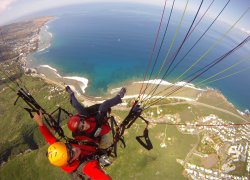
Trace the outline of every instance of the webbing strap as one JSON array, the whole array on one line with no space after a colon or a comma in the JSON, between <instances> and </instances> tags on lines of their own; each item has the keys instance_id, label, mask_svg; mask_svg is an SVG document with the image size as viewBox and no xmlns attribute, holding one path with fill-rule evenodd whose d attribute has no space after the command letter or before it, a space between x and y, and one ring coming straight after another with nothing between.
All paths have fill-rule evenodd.
<instances>
[{"instance_id":1,"label":"webbing strap","mask_svg":"<svg viewBox=\"0 0 250 180\"><path fill-rule=\"evenodd\" d=\"M18 97L14 103L15 106L19 98L22 98L27 105L30 107L28 108L24 108L29 114L32 118L33 116L32 112L37 112L42 111L42 113L44 116L45 121L48 126L56 132L59 136L69 142L70 138L66 137L62 128L60 127L59 120L57 121L53 118L51 114L47 113L36 101L32 96L31 94L30 94L22 88L20 88L17 93ZM61 109L59 112L60 113Z\"/></svg>"},{"instance_id":2,"label":"webbing strap","mask_svg":"<svg viewBox=\"0 0 250 180\"><path fill-rule=\"evenodd\" d=\"M147 128L149 123L146 119L141 116L141 114L143 110L138 103L138 100L133 106L130 111L126 118L122 121L122 123L118 126L113 116L111 116L111 127L113 139L113 150L116 157L117 155L117 142L119 141L123 142L122 143L124 149L126 146L123 135L125 130L126 129L130 128L134 122L138 119L138 117L142 119L147 125L144 131L143 136L137 136L136 139L142 146L148 150L151 150L153 147L148 135L148 130ZM145 140L145 142L143 142L142 138L146 139Z\"/></svg>"},{"instance_id":3,"label":"webbing strap","mask_svg":"<svg viewBox=\"0 0 250 180\"><path fill-rule=\"evenodd\" d=\"M113 140L113 144L111 146L113 149L113 153L116 158L117 156L117 142L120 141L122 142L123 146L124 149L126 146L124 139L124 137L119 135L121 134L118 132L120 132L119 127L113 116L110 117L111 121L111 128ZM111 150L110 155L112 152Z\"/></svg>"},{"instance_id":4,"label":"webbing strap","mask_svg":"<svg viewBox=\"0 0 250 180\"><path fill-rule=\"evenodd\" d=\"M148 130L146 127L143 133L143 136L137 136L136 139L142 146L148 150L150 150L154 147L153 146L149 138L148 134ZM145 142L142 141L142 138L146 139L145 140Z\"/></svg>"}]
</instances>

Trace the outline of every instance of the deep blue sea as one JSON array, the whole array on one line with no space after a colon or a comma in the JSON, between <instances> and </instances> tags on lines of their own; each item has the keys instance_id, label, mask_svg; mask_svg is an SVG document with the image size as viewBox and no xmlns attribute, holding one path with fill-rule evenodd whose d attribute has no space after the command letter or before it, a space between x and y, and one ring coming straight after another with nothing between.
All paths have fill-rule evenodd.
<instances>
[{"instance_id":1,"label":"deep blue sea","mask_svg":"<svg viewBox=\"0 0 250 180\"><path fill-rule=\"evenodd\" d=\"M88 87L86 90L88 95L99 95L104 92L109 86L122 85L129 81L142 80L151 54L162 11L162 7L133 4L87 4L75 7L74 6L40 13L46 15L55 15L57 19L48 24L48 31L53 34L53 39L50 48L33 55L34 60L32 65L47 64L59 70L59 73L65 76L82 76L89 79ZM244 72L228 78L206 85L220 90L239 110L250 109L250 82L249 80L250 70ZM176 69L166 80L171 82L189 67L206 52L225 31L231 27L226 24L215 23L202 40ZM224 39L197 65L189 72L194 72L225 53L246 37L246 35L241 33L236 28ZM174 12L171 19L168 32L156 67L159 68L167 53L174 36L175 31L180 19L181 12ZM249 56L249 44L247 48L243 48L209 71L199 79L204 79L222 70L240 60L240 58ZM181 59L193 44L205 30L212 21L211 19L205 18L186 42L179 54L176 60ZM190 15L185 17L177 37L169 54L171 58L176 51L184 37L194 16ZM249 60L232 69L224 74L230 74L250 65ZM163 23L165 29L169 12L168 8ZM160 30L159 42L163 35L163 30Z\"/></svg>"}]
</instances>

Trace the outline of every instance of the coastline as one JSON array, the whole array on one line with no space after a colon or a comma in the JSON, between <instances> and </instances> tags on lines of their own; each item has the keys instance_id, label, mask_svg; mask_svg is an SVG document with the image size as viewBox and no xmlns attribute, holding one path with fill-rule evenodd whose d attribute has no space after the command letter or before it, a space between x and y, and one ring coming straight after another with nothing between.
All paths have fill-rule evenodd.
<instances>
[{"instance_id":1,"label":"coastline","mask_svg":"<svg viewBox=\"0 0 250 180\"><path fill-rule=\"evenodd\" d=\"M68 85L76 92L78 96L84 99L85 95L87 98L86 89L88 86L89 80L84 77L76 76L61 76L57 69L48 65L44 64L34 68L35 69L34 73L38 76L50 82L64 87ZM177 93L167 98L174 98L187 101L196 101L198 96L200 92L206 91L211 88L202 89L195 87L195 85L190 83L182 82L178 82L173 84L164 80L158 79L153 80L143 81L136 81L126 85L128 89L129 94L125 96L125 99L135 98L138 97L138 91L143 83L146 84L147 82L150 86L154 86L160 82L159 91L167 87L177 87L183 86L184 93ZM53 34L48 30L49 26L48 24L57 18L53 17L55 18L51 19L42 26L38 35L39 37L38 48L36 52L40 52L48 50L51 46L53 39ZM119 91L120 87L118 88L109 89L108 96L113 95ZM103 99L99 97L88 97L93 100L100 99ZM246 114L239 110L232 104L237 111L241 114ZM156 97L163 97L163 94L160 94ZM26 68L30 68L27 64Z\"/></svg>"},{"instance_id":2,"label":"coastline","mask_svg":"<svg viewBox=\"0 0 250 180\"><path fill-rule=\"evenodd\" d=\"M42 78L46 78L51 81L55 81L57 84L68 85L75 89L78 95L86 95L86 89L88 86L89 81L87 78L78 76L65 76L65 77L59 73L57 69L46 64L43 64L38 66L34 68L39 76L39 74L40 74ZM48 50L53 40L53 34L47 29L49 29L49 25L48 25L51 21L55 19L54 17L53 19L49 21L42 27L40 32L39 35L39 41L38 51L36 52L40 52ZM131 86L131 90L138 86L137 85L141 86L142 83L148 83L153 85L157 84L161 82L161 86L183 86L186 88L191 88L198 91L205 91L203 90L195 87L193 84L184 82L180 82L173 84L164 80L156 79L157 80L141 81L136 81L126 85ZM121 87L117 88L110 89L107 93L111 95L118 92L120 88ZM138 97L138 92L135 94L134 92L132 96L137 95ZM31 68L28 63L27 64L27 68ZM174 97L173 95L172 98Z\"/></svg>"},{"instance_id":3,"label":"coastline","mask_svg":"<svg viewBox=\"0 0 250 180\"><path fill-rule=\"evenodd\" d=\"M40 65L34 69L36 69L38 75L41 74L43 78L45 77L50 80L58 83L70 85L76 89L80 88L82 90L77 92L79 95L82 95L86 93L85 89L87 88L89 80L84 77L74 76L64 76L60 75L58 71L54 68L49 65ZM186 88L192 89L195 91L205 91L205 90L197 88L193 85L189 84L185 85L185 82L182 82L174 84L171 83L166 81L162 81L160 89L163 88L175 86L183 86ZM148 81L143 81L145 82L139 81L128 84L126 85L132 89L134 88L137 90L138 90L142 83L146 84L148 83L151 85L156 85L158 80L152 80ZM109 94L115 94L119 91L121 87L117 87L110 90ZM137 95L138 93L137 91L137 94L132 93L132 94ZM73 86L77 86L75 85L79 86L80 87L75 87ZM171 96L171 98L175 97L176 96ZM66 82L67 80L67 84Z\"/></svg>"},{"instance_id":4,"label":"coastline","mask_svg":"<svg viewBox=\"0 0 250 180\"><path fill-rule=\"evenodd\" d=\"M45 50L50 48L51 44L51 43L53 40L53 35L50 31L49 33L49 23L50 23L56 20L57 19L59 18L57 17L53 17L45 23L40 29L38 36L39 36L38 39L38 48L37 52L40 52L45 51Z\"/></svg>"},{"instance_id":5,"label":"coastline","mask_svg":"<svg viewBox=\"0 0 250 180\"><path fill-rule=\"evenodd\" d=\"M57 69L49 65L43 64L45 65L40 65L36 67L35 66L36 73L41 75L42 78L46 78L50 80L50 81L54 81L63 85L69 85L74 89L76 90L78 96L85 95L86 95L86 90L85 90L88 86L88 84L89 80L84 77L76 76L66 76L64 77L60 74L59 73ZM182 86L186 88L190 88L196 91L204 91L203 89L197 88L192 84L190 83L182 82L178 82L174 84L171 83L164 80L156 79L154 80L142 81L128 82L126 85L132 90L132 94L131 94L126 97L133 97L138 96L139 91L138 91L142 83L146 84L147 83L154 85L159 84L160 82L162 87L166 88L166 86ZM49 25L48 27L48 23L43 27L42 28L41 33L38 35L40 36L39 40L46 43L39 43L42 44L42 45L43 46L38 48L38 52L41 52L46 50L51 46L53 35L48 31ZM116 87L109 90L108 94L112 95L120 90L121 87ZM185 97L177 95L179 98L185 99ZM196 99L196 97L191 97L193 98L188 98L191 99ZM135 93L134 89L138 90ZM171 96L171 98L174 98L175 96ZM45 38L45 40L42 39ZM158 88L161 89L163 88Z\"/></svg>"},{"instance_id":6,"label":"coastline","mask_svg":"<svg viewBox=\"0 0 250 180\"><path fill-rule=\"evenodd\" d=\"M174 84L164 80L160 79L153 79L155 80L141 81L135 82L133 83L138 83L140 84L145 83L154 84L158 84L160 83L162 85L166 85L170 86L174 85L175 86L180 86L187 87L202 91L206 91L203 89L195 87L195 85L191 83L189 83L182 81L174 83Z\"/></svg>"},{"instance_id":7,"label":"coastline","mask_svg":"<svg viewBox=\"0 0 250 180\"><path fill-rule=\"evenodd\" d=\"M57 83L55 84L60 84L63 86L69 85L71 87L76 91L77 95L82 95L84 94L88 84L88 79L81 77L76 76L68 77L70 76L65 77L61 76L56 69L48 65L41 65L35 68L36 73L36 76L41 76L41 78L45 78L49 80L50 81Z\"/></svg>"},{"instance_id":8,"label":"coastline","mask_svg":"<svg viewBox=\"0 0 250 180\"><path fill-rule=\"evenodd\" d=\"M48 65L41 65L36 68L36 72L34 76L42 78L46 81L61 87L63 90L67 84L69 85L80 99L87 105L92 105L96 103L102 103L106 98L111 97L117 94L122 87L116 87L110 90L107 97L98 97L88 96L85 90L88 85L88 79L83 77L73 76L68 76L64 77L60 75L56 69ZM168 97L164 97L164 95L164 93L158 95L154 95L153 99L154 98L161 98L163 97L166 99L175 99L178 101L194 102L198 101L199 97L202 92L212 91L217 93L221 95L225 98L225 101L229 103L240 115L244 116L248 113L243 112L238 109L220 92L216 90L211 88L203 89L197 88L192 84L184 82L179 82L175 84L166 81L162 81L162 83L159 87L159 92L169 87L175 88L174 87L184 86L182 90ZM159 80L151 80L149 81L138 81L126 84L127 92L123 99L125 100L134 99L138 98L139 94L138 94L142 83L146 84L149 83L150 90ZM128 104L124 103L122 104L126 106ZM146 93L143 95L145 96L148 94Z\"/></svg>"},{"instance_id":9,"label":"coastline","mask_svg":"<svg viewBox=\"0 0 250 180\"><path fill-rule=\"evenodd\" d=\"M48 25L46 25L42 27L39 34L38 50L37 52L41 52L47 49L51 46L51 42L53 38L53 34L52 33L48 31Z\"/></svg>"}]
</instances>

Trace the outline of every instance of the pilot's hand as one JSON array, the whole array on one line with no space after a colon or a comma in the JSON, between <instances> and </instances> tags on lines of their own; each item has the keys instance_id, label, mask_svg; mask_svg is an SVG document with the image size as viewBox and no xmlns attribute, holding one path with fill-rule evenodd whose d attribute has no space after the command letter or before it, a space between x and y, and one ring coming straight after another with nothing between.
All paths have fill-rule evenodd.
<instances>
[{"instance_id":1,"label":"pilot's hand","mask_svg":"<svg viewBox=\"0 0 250 180\"><path fill-rule=\"evenodd\" d=\"M38 113L35 113L33 118L34 120L39 126L43 126L43 119L42 121L43 116L41 110L38 115Z\"/></svg>"}]
</instances>

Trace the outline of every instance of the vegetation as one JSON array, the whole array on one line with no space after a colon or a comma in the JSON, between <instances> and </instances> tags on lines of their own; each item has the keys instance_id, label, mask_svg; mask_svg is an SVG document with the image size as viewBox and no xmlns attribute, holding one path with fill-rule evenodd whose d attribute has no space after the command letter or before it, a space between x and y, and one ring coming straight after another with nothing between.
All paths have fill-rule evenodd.
<instances>
[{"instance_id":1,"label":"vegetation","mask_svg":"<svg viewBox=\"0 0 250 180\"><path fill-rule=\"evenodd\" d=\"M68 174L64 172L59 168L53 166L48 163L45 153L48 147L46 144L45 146L40 149L24 154L15 157L15 159L11 160L3 166L0 170L0 180L19 179L31 180L35 179L39 180L50 179L55 179L66 180L70 179Z\"/></svg>"},{"instance_id":2,"label":"vegetation","mask_svg":"<svg viewBox=\"0 0 250 180\"><path fill-rule=\"evenodd\" d=\"M135 141L135 136L141 135L145 127L139 124L135 124L128 132L125 136L125 139L127 143L127 147L123 150L122 148L118 154L118 159L107 170L114 179L119 179L123 180L128 179L185 179L182 175L183 167L175 161L177 158L184 159L187 153L191 150L192 146L197 139L193 136L189 135L184 135L178 132L175 127L167 127L167 131L165 132L166 125L158 125L150 129L150 138L153 143L154 149L150 151L144 150L136 140ZM162 143L166 143L166 147L161 147ZM175 170L175 173L172 173L173 169Z\"/></svg>"},{"instance_id":3,"label":"vegetation","mask_svg":"<svg viewBox=\"0 0 250 180\"><path fill-rule=\"evenodd\" d=\"M0 111L4 113L0 114L1 120L0 128L6 131L0 131L1 135L1 140L0 153L1 161L9 161L0 168L0 179L33 179L34 176L37 179L69 179L69 176L58 168L50 165L45 156L47 146L44 141L38 129L29 116L22 108L27 106L22 101L18 101L18 106L14 106L13 103L18 96L6 86L7 84L0 85L1 90L1 94L0 98L2 103L0 107ZM184 158L189 151L196 140L196 138L190 135L184 135L177 131L176 127L168 127L165 135L165 125L159 125L155 126L150 129L150 136L154 146L154 149L150 151L143 149L135 139L135 136L141 135L144 129L144 125L136 123L125 135L127 147L124 149L119 148L118 157L112 165L105 170L115 179L125 179L132 178L143 179L146 177L151 179L155 177L162 179L185 179L182 175L183 168L176 162L176 158ZM62 90L58 89L53 86L46 83L40 79L27 76L23 76L22 81L43 108L44 106L49 113L54 110L59 104L67 109L72 110L68 102L68 96ZM117 119L122 119L127 115L127 111L119 111L112 111ZM166 142L168 148L163 148L159 145ZM172 168L176 169L177 173L171 173ZM31 151L26 150L31 149Z\"/></svg>"},{"instance_id":4,"label":"vegetation","mask_svg":"<svg viewBox=\"0 0 250 180\"><path fill-rule=\"evenodd\" d=\"M13 92L8 86L16 87L13 83L0 85L1 92L0 99L1 103L0 108L0 116L1 120L0 127L1 131L0 132L0 162L6 161L11 158L13 158L17 155L24 152L28 149L34 150L44 145L45 142L39 131L27 112L23 108L28 106L20 99L15 107L14 104L17 97L16 92ZM47 84L42 80L38 78L23 76L21 80L30 91L31 94L35 97L42 107L44 107L49 113L56 109L59 104L67 109L67 108L72 111L72 107L67 103L68 99L66 93L59 92L61 90L56 90L54 86ZM49 95L52 97L48 100Z\"/></svg>"},{"instance_id":5,"label":"vegetation","mask_svg":"<svg viewBox=\"0 0 250 180\"><path fill-rule=\"evenodd\" d=\"M13 105L17 97L16 92L14 92L7 86L15 87L16 84L3 82L0 85L0 116L1 120L0 129L0 161L5 162L0 169L0 179L6 180L11 179L49 179L70 179L69 175L58 168L49 164L45 155L46 150L48 146L44 140L35 124L23 108L28 106L21 100L17 101L17 106ZM198 139L196 135L183 134L177 130L176 126L168 126L164 124L151 124L150 127L149 135L155 149L149 151L145 150L134 138L142 134L146 124L137 121L124 135L127 147L124 149L118 147L118 157L110 167L104 169L111 175L114 180L137 179L186 179L183 175L183 168L180 164L176 162L176 159L185 159L187 154L196 146ZM73 113L75 113L69 103L68 95L61 89L52 85L48 84L41 79L28 76L22 76L21 80L43 108L50 112L54 111L59 105ZM200 117L207 116L213 113L223 119L232 119L232 115L223 114L222 112L209 109L210 108L185 103L180 101L180 103L173 104L166 102L171 104L160 104L155 106L144 112L145 117L150 118L160 118L167 114L173 115L177 113L182 122L191 122L195 121ZM200 143L196 149L200 152L207 154L216 153L212 144L202 144ZM128 110L116 110L111 111L117 120L120 121L127 116ZM198 165L202 162L198 157L196 158L192 155L191 161ZM62 125L65 130L66 134L71 134L65 125L66 121L66 117L62 120ZM215 136L211 136L216 144L223 143ZM236 167L243 170L245 165L240 165ZM160 114L156 114L158 110L162 110ZM150 115L153 111L153 116Z\"/></svg>"},{"instance_id":6,"label":"vegetation","mask_svg":"<svg viewBox=\"0 0 250 180\"><path fill-rule=\"evenodd\" d=\"M149 135L155 149L149 151L145 150L135 139L135 137L142 134L146 124L137 121L131 128L126 131L124 135L127 147L124 149L118 147L118 157L113 164L105 169L110 174L114 180L137 179L186 179L183 175L183 167L175 160L180 159L202 166L202 158L190 153L191 150L195 150L197 154L216 154L215 145L223 145L222 140L215 134L208 134L213 143L209 142L199 142L200 139L194 134L183 134L174 126L169 126L165 124L150 124L150 128ZM28 106L20 99L15 107L14 104L17 94L11 90L16 88L16 84L10 82L5 78L1 71L0 88L0 116L1 120L0 127L0 180L19 179L58 179L62 180L70 179L70 175L64 172L59 168L50 165L45 155L48 147L34 122L23 108ZM6 38L0 40L0 44L6 44L0 47L2 54L0 61L4 61L3 66L8 68L11 79L23 83L39 103L43 107L49 112L53 112L57 107L61 106L73 113L75 113L74 109L70 106L68 96L62 89L47 83L41 79L23 75L22 72L16 73L15 64L8 64L7 59L18 61L17 54L24 54L23 57L31 52L36 50L37 46L37 41L36 36L41 26L51 18L48 17L21 24L17 23L0 29L1 34ZM202 117L214 114L227 122L232 122L241 123L241 119L234 116L215 109L174 98L162 100L154 106L144 112L143 116L151 119L164 118L165 115L176 115L182 123L192 122L196 122ZM239 114L233 106L220 94L214 91L203 92L199 97L198 102L224 109L235 114ZM176 96L189 97L194 100L200 92L191 88L182 88L184 89L173 94ZM245 169L247 163L243 162L235 162L236 170L230 173L239 176L243 175L248 176ZM119 122L127 116L128 110L113 110L113 114ZM67 135L71 134L65 125L67 117L63 116L61 124ZM14 52L13 47L8 44L16 44L19 52ZM129 93L135 94L135 85L129 89ZM158 93L162 91L164 87L159 87ZM128 104L132 104L131 100L128 100ZM34 40L36 39L34 43L29 43ZM187 157L188 153L192 156ZM205 136L202 133L198 135ZM227 157L226 152L225 155L225 160ZM161 95L166 92L158 94Z\"/></svg>"},{"instance_id":7,"label":"vegetation","mask_svg":"<svg viewBox=\"0 0 250 180\"><path fill-rule=\"evenodd\" d=\"M231 112L233 112L237 114L238 113L231 103L229 103L225 97L220 93L214 90L210 90L203 92L201 96L199 97L198 101L203 103L207 104L220 108L227 110Z\"/></svg>"}]
</instances>

